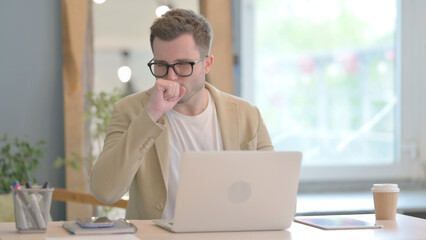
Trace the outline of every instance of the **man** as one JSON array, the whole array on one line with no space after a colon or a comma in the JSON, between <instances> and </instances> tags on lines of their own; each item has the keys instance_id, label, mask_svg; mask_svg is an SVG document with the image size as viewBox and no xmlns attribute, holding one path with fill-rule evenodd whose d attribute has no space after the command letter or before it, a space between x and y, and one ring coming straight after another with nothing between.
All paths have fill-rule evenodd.
<instances>
[{"instance_id":1,"label":"man","mask_svg":"<svg viewBox=\"0 0 426 240\"><path fill-rule=\"evenodd\" d=\"M273 150L269 135L257 108L238 98L222 92L205 82L205 76L211 68L214 59L210 52L212 37L211 27L205 18L189 10L175 9L168 12L156 20L151 27L150 41L154 57L148 64L152 73L157 78L153 88L127 97L116 103L109 125L104 147L93 169L91 176L91 190L97 199L106 203L115 203L128 191L130 196L126 214L127 219L173 218L181 154L185 151L257 150Z\"/></svg>"}]
</instances>

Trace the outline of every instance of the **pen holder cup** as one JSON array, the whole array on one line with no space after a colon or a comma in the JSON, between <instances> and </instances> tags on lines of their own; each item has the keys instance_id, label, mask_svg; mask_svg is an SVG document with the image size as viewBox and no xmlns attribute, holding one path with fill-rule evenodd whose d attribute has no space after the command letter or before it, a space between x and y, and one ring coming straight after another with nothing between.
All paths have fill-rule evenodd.
<instances>
[{"instance_id":1,"label":"pen holder cup","mask_svg":"<svg viewBox=\"0 0 426 240\"><path fill-rule=\"evenodd\" d=\"M43 188L36 186L31 188L13 189L14 208L15 216L15 222L17 231L23 233L28 232L45 232L47 228L51 204L52 194L55 188Z\"/></svg>"}]
</instances>

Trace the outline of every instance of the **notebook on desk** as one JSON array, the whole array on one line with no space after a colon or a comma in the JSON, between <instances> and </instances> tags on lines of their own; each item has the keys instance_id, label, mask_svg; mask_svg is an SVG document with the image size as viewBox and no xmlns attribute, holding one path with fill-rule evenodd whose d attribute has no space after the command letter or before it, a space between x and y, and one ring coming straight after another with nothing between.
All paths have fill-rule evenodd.
<instances>
[{"instance_id":1,"label":"notebook on desk","mask_svg":"<svg viewBox=\"0 0 426 240\"><path fill-rule=\"evenodd\" d=\"M155 223L173 232L239 231L264 230L280 230L288 228L291 224L296 210L296 199L302 156L300 152L245 151L244 151L223 151L219 152L185 152L182 157L180 169L180 176L177 193L174 220L160 219L154 220Z\"/></svg>"},{"instance_id":2,"label":"notebook on desk","mask_svg":"<svg viewBox=\"0 0 426 240\"><path fill-rule=\"evenodd\" d=\"M336 230L369 229L376 229L384 227L373 222L368 222L345 216L336 216L318 216L298 217L294 218L294 221L300 223L325 230Z\"/></svg>"}]
</instances>

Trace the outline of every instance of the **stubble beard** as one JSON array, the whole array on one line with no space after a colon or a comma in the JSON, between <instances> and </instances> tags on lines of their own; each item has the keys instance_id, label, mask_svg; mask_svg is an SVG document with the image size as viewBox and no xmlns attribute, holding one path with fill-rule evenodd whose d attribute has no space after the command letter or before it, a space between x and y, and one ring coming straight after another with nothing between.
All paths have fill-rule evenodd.
<instances>
[{"instance_id":1,"label":"stubble beard","mask_svg":"<svg viewBox=\"0 0 426 240\"><path fill-rule=\"evenodd\" d=\"M201 79L191 79L188 81L192 81L196 82L196 85L193 85L191 89L189 89L182 84L181 83L181 87L183 87L187 90L186 91L184 95L177 103L178 104L182 104L187 102L193 98L193 96L200 92L205 86L205 80L201 81Z\"/></svg>"}]
</instances>

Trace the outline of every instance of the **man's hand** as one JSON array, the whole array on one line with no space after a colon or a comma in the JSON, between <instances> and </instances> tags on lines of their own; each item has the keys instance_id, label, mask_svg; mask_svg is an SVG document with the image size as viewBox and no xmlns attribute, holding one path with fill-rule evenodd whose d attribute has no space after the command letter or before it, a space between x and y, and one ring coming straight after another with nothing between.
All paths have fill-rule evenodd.
<instances>
[{"instance_id":1,"label":"man's hand","mask_svg":"<svg viewBox=\"0 0 426 240\"><path fill-rule=\"evenodd\" d=\"M160 79L157 79L153 89L153 91L148 103L147 107L147 111L153 121L156 122L160 119L161 116L171 110L184 95L186 91L185 87L181 87L177 82L158 78Z\"/></svg>"}]
</instances>

